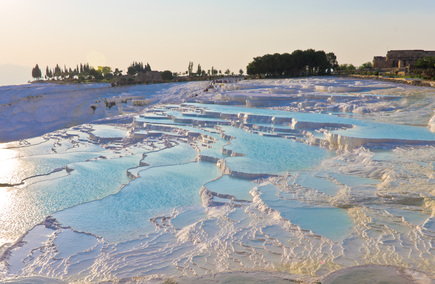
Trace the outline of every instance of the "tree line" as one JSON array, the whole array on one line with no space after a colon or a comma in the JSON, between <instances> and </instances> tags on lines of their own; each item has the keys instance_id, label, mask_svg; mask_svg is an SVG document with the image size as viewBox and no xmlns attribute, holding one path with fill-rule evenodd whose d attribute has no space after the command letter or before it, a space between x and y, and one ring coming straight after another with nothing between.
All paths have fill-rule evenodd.
<instances>
[{"instance_id":1,"label":"tree line","mask_svg":"<svg viewBox=\"0 0 435 284\"><path fill-rule=\"evenodd\" d=\"M94 80L96 81L109 80L115 76L119 76L123 73L117 68L113 72L111 67L105 66L98 66L96 70L94 67L90 67L89 63L82 63L73 68L65 66L61 68L58 63L54 68L50 68L47 66L45 70L45 74L44 78L47 80L60 80L69 81L78 80L76 81ZM36 79L43 79L42 72L38 64L36 64L32 71L32 77Z\"/></svg>"},{"instance_id":2,"label":"tree line","mask_svg":"<svg viewBox=\"0 0 435 284\"><path fill-rule=\"evenodd\" d=\"M228 76L235 76L236 74L228 69L227 69L223 72L220 70L215 69L213 66L209 69L207 71L203 69L202 68L201 64L199 64L198 63L196 73L194 70L194 65L192 61L189 61L187 72L186 70L183 74L194 77L198 77L217 76L223 76L224 74ZM243 75L244 72L243 69L240 69L238 75ZM178 75L183 75L181 73Z\"/></svg>"},{"instance_id":3,"label":"tree line","mask_svg":"<svg viewBox=\"0 0 435 284\"><path fill-rule=\"evenodd\" d=\"M149 71L152 71L150 66L148 62L145 66L142 62L134 62L128 67L127 72L127 74L133 76L139 73L145 73Z\"/></svg>"},{"instance_id":4,"label":"tree line","mask_svg":"<svg viewBox=\"0 0 435 284\"><path fill-rule=\"evenodd\" d=\"M255 57L247 66L247 74L253 76L278 77L290 77L307 76L331 74L333 69L338 67L337 59L334 53L326 53L323 51L316 51L312 49L309 49L304 51L300 50L294 50L291 54L287 53L279 54L280 53L271 54Z\"/></svg>"},{"instance_id":5,"label":"tree line","mask_svg":"<svg viewBox=\"0 0 435 284\"><path fill-rule=\"evenodd\" d=\"M123 77L124 81L130 81L133 85L136 77L152 71L150 64L141 62L133 62L127 69L126 75L123 74L123 71L116 68L113 72L110 66L98 66L96 69L88 64L90 63L78 64L75 68L67 67L65 64L62 68L58 64L53 68L46 67L45 76L42 75L42 71L37 63L32 70L32 77L35 79L41 79L72 82L88 82L86 81L99 82L103 81L106 82L120 81L116 77ZM236 75L228 69L223 72L213 67L207 71L202 69L201 64L198 63L196 73L193 69L193 62L189 61L188 70L183 73L173 73L168 70L161 72L161 79L164 81L170 81L174 79L178 81L195 80L200 80L206 77L211 76ZM244 71L240 68L239 75L243 75ZM186 74L190 78L179 77Z\"/></svg>"}]
</instances>

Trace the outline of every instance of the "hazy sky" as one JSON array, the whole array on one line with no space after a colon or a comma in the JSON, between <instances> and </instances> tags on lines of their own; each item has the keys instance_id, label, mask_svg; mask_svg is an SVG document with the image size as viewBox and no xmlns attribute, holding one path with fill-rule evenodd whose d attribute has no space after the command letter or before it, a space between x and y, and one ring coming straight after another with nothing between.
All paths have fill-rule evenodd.
<instances>
[{"instance_id":1,"label":"hazy sky","mask_svg":"<svg viewBox=\"0 0 435 284\"><path fill-rule=\"evenodd\" d=\"M54 67L56 63L73 67L78 63L89 62L92 66L105 65L119 68L125 71L132 61L149 62L153 70L187 71L188 61L194 61L194 71L199 62L204 70L214 67L223 71L228 68L234 72L245 68L253 57L276 52L280 53L309 48L336 53L339 64L348 63L359 65L370 60L377 55L384 55L390 49L418 49L435 50L435 0L301 0L297 1L289 0L212 0L117 0L0 0L0 84L24 82L31 78L31 69L37 62L44 72L46 66ZM9 71L12 64L15 72Z\"/></svg>"}]
</instances>

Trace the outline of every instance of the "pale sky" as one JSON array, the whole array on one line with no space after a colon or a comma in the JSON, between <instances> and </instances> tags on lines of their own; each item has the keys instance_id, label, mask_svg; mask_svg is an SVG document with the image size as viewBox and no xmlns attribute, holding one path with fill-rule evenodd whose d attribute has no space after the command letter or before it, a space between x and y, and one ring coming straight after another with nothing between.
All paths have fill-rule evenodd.
<instances>
[{"instance_id":1,"label":"pale sky","mask_svg":"<svg viewBox=\"0 0 435 284\"><path fill-rule=\"evenodd\" d=\"M89 62L92 66L105 65L124 70L134 61L148 62L154 70L186 71L190 60L194 62L194 72L199 62L205 71L213 67L224 72L227 68L236 73L241 69L245 69L253 57L276 52L281 53L310 48L336 53L340 64L351 63L357 66L393 49L416 49L435 50L435 0L298 0L212 0L117 0L0 0L0 85L24 83L31 78L31 69L37 62L44 72L47 65L52 68L56 65L73 67L77 64Z\"/></svg>"}]
</instances>

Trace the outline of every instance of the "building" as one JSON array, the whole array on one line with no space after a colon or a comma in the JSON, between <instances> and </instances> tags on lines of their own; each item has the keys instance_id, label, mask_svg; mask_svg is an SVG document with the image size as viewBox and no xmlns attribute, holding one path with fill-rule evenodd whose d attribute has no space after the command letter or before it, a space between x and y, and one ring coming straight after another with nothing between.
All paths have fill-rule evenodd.
<instances>
[{"instance_id":1,"label":"building","mask_svg":"<svg viewBox=\"0 0 435 284\"><path fill-rule=\"evenodd\" d=\"M405 73L405 74L409 72L409 68L413 66L420 58L428 57L435 57L435 51L415 50L391 50L387 52L386 57L380 56L375 56L373 60L373 68L377 69L384 72Z\"/></svg>"}]
</instances>

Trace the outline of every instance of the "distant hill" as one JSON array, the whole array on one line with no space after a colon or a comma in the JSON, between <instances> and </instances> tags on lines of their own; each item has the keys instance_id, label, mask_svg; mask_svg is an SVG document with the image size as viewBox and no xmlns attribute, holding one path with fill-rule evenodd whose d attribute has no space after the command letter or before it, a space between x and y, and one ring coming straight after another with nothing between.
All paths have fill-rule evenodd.
<instances>
[{"instance_id":1,"label":"distant hill","mask_svg":"<svg viewBox=\"0 0 435 284\"><path fill-rule=\"evenodd\" d=\"M26 83L30 80L32 79L31 76L31 67L7 64L0 64L0 85L11 85L22 84Z\"/></svg>"}]
</instances>

